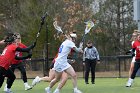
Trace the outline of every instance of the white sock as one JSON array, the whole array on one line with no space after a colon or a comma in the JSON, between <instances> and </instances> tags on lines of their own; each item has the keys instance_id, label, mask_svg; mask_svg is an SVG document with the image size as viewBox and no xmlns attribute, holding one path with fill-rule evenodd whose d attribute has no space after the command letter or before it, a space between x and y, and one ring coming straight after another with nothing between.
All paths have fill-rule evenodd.
<instances>
[{"instance_id":1,"label":"white sock","mask_svg":"<svg viewBox=\"0 0 140 93\"><path fill-rule=\"evenodd\" d=\"M77 86L76 88L75 86L74 91L77 90Z\"/></svg>"},{"instance_id":2,"label":"white sock","mask_svg":"<svg viewBox=\"0 0 140 93\"><path fill-rule=\"evenodd\" d=\"M48 87L46 88L50 89L52 88Z\"/></svg>"},{"instance_id":3,"label":"white sock","mask_svg":"<svg viewBox=\"0 0 140 93\"><path fill-rule=\"evenodd\" d=\"M41 79L39 76L39 81L40 83Z\"/></svg>"},{"instance_id":4,"label":"white sock","mask_svg":"<svg viewBox=\"0 0 140 93\"><path fill-rule=\"evenodd\" d=\"M132 82L134 79L129 78L129 82L130 80Z\"/></svg>"},{"instance_id":5,"label":"white sock","mask_svg":"<svg viewBox=\"0 0 140 93\"><path fill-rule=\"evenodd\" d=\"M10 88L7 88L7 91L10 91Z\"/></svg>"},{"instance_id":6,"label":"white sock","mask_svg":"<svg viewBox=\"0 0 140 93\"><path fill-rule=\"evenodd\" d=\"M26 82L23 84L26 86L28 86L28 83Z\"/></svg>"},{"instance_id":7,"label":"white sock","mask_svg":"<svg viewBox=\"0 0 140 93\"><path fill-rule=\"evenodd\" d=\"M60 89L56 88L55 91L60 91Z\"/></svg>"}]
</instances>

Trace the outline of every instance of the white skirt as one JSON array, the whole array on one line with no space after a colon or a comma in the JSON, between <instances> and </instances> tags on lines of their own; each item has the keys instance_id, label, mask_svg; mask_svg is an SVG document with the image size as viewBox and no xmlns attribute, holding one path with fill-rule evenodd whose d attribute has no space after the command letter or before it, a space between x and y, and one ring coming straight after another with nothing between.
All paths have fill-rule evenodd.
<instances>
[{"instance_id":1,"label":"white skirt","mask_svg":"<svg viewBox=\"0 0 140 93\"><path fill-rule=\"evenodd\" d=\"M134 63L135 61L135 56L133 57L131 62Z\"/></svg>"},{"instance_id":2,"label":"white skirt","mask_svg":"<svg viewBox=\"0 0 140 93\"><path fill-rule=\"evenodd\" d=\"M54 70L56 70L58 72L62 72L72 66L67 62L55 62L54 65Z\"/></svg>"}]
</instances>

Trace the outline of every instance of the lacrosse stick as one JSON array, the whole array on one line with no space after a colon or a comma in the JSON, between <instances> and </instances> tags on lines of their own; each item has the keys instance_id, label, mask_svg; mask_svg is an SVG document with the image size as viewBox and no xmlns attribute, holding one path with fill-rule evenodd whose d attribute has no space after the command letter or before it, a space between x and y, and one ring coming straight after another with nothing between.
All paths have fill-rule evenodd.
<instances>
[{"instance_id":1,"label":"lacrosse stick","mask_svg":"<svg viewBox=\"0 0 140 93\"><path fill-rule=\"evenodd\" d=\"M88 21L83 23L87 24L86 25L85 31L84 34L82 38L82 43L84 41L85 37L86 34L90 32L91 28L95 25L94 24L92 21Z\"/></svg>"},{"instance_id":2,"label":"lacrosse stick","mask_svg":"<svg viewBox=\"0 0 140 93\"><path fill-rule=\"evenodd\" d=\"M69 38L62 30L60 26L58 26L57 21L54 21L53 23L54 27L58 32L59 33L63 33L61 34L65 35L66 38Z\"/></svg>"},{"instance_id":3,"label":"lacrosse stick","mask_svg":"<svg viewBox=\"0 0 140 93\"><path fill-rule=\"evenodd\" d=\"M47 15L48 15L47 11L41 18L41 22L40 25L38 33L37 31L35 42L37 42L37 40L40 34L42 28L44 24L44 21Z\"/></svg>"},{"instance_id":4,"label":"lacrosse stick","mask_svg":"<svg viewBox=\"0 0 140 93\"><path fill-rule=\"evenodd\" d=\"M47 15L48 15L47 11L41 18L41 22L40 25L39 30L36 35L36 38L34 44L38 43L37 42L37 40L39 36L44 23L44 21ZM31 58L32 54L32 52L33 48L31 51L27 52L29 54L25 56L18 56L14 57L18 60L21 60L29 58Z\"/></svg>"}]
</instances>

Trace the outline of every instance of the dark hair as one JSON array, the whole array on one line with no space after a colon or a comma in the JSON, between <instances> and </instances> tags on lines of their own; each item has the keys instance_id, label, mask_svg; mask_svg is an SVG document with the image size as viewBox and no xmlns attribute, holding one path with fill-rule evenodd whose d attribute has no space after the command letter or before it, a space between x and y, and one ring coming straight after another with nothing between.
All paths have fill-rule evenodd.
<instances>
[{"instance_id":1,"label":"dark hair","mask_svg":"<svg viewBox=\"0 0 140 93\"><path fill-rule=\"evenodd\" d=\"M89 40L88 39L87 44L91 44L92 42L93 41Z\"/></svg>"},{"instance_id":2,"label":"dark hair","mask_svg":"<svg viewBox=\"0 0 140 93\"><path fill-rule=\"evenodd\" d=\"M9 43L10 43L14 42L17 37L16 34L12 33L8 33L4 40L4 42Z\"/></svg>"}]
</instances>

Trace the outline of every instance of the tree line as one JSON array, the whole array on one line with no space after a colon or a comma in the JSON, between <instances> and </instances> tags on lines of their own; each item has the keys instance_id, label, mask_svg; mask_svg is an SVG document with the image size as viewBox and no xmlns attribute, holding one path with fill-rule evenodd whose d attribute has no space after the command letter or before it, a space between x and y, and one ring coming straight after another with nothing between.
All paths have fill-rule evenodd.
<instances>
[{"instance_id":1,"label":"tree line","mask_svg":"<svg viewBox=\"0 0 140 93\"><path fill-rule=\"evenodd\" d=\"M71 32L69 31L74 31L78 34L77 45L81 40L84 32L85 26L84 22L91 20L95 22L95 26L93 27L88 35L86 35L85 44L88 39L94 40L93 41L94 45L96 46L101 56L106 56L123 54L128 50L131 48L130 40L131 36L132 33L134 29L137 29L136 24L133 20L133 4L132 0L0 0L0 35L0 39L2 39L6 33L11 32L19 32L22 36L22 42L26 44L27 45L32 43L35 39L37 32L38 32L41 20L41 15L42 17L45 12L48 12L48 15L46 19L38 41L37 46L34 50L37 51L47 51L49 52L49 56L51 57L55 56L59 46L62 41L61 39L57 37L56 32L53 26L54 19L58 20L59 24L65 32L66 33ZM48 45L48 50L46 50L46 45ZM38 56L36 53L34 56ZM46 29L47 26L47 31Z\"/></svg>"}]
</instances>

